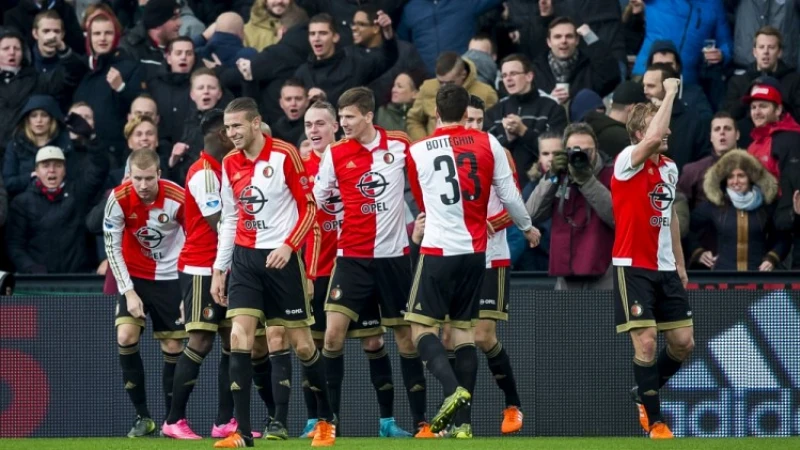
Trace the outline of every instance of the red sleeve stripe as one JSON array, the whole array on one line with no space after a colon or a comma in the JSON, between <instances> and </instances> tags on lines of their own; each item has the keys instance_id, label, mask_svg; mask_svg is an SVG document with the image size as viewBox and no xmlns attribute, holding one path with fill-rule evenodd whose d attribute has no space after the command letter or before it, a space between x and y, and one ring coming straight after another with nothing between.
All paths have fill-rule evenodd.
<instances>
[{"instance_id":1,"label":"red sleeve stripe","mask_svg":"<svg viewBox=\"0 0 800 450\"><path fill-rule=\"evenodd\" d=\"M116 200L119 201L130 195L131 189L131 185L129 184L123 184L116 188L115 187L114 193Z\"/></svg>"},{"instance_id":2,"label":"red sleeve stripe","mask_svg":"<svg viewBox=\"0 0 800 450\"><path fill-rule=\"evenodd\" d=\"M291 247L296 250L299 248L316 220L316 203L311 193L306 193L306 213L299 216L303 217L303 221L295 228L295 232L287 239ZM301 207L298 204L298 209Z\"/></svg>"},{"instance_id":3,"label":"red sleeve stripe","mask_svg":"<svg viewBox=\"0 0 800 450\"><path fill-rule=\"evenodd\" d=\"M311 260L308 268L309 276L315 279L317 276L319 256L321 249L322 234L321 229L318 223L315 223L312 229L312 235L311 248L306 248L306 251L311 251Z\"/></svg>"},{"instance_id":4,"label":"red sleeve stripe","mask_svg":"<svg viewBox=\"0 0 800 450\"><path fill-rule=\"evenodd\" d=\"M403 142L406 145L410 147L411 143L410 139L406 133L401 131L387 131L386 133L388 138L394 140Z\"/></svg>"},{"instance_id":5,"label":"red sleeve stripe","mask_svg":"<svg viewBox=\"0 0 800 450\"><path fill-rule=\"evenodd\" d=\"M273 148L277 150L281 151L287 154L290 158L292 162L294 167L298 174L305 171L303 163L298 151L297 152L296 148L282 141L276 139L273 142Z\"/></svg>"},{"instance_id":6,"label":"red sleeve stripe","mask_svg":"<svg viewBox=\"0 0 800 450\"><path fill-rule=\"evenodd\" d=\"M223 157L223 161L228 158L236 155L240 153L241 151L238 149L234 149L229 152Z\"/></svg>"},{"instance_id":7,"label":"red sleeve stripe","mask_svg":"<svg viewBox=\"0 0 800 450\"><path fill-rule=\"evenodd\" d=\"M491 224L495 231L499 231L506 228L512 224L513 222L508 212L504 211L504 212L500 214L489 219L490 224Z\"/></svg>"},{"instance_id":8,"label":"red sleeve stripe","mask_svg":"<svg viewBox=\"0 0 800 450\"><path fill-rule=\"evenodd\" d=\"M184 191L172 186L166 185L164 187L165 195L166 197L179 202L183 203L185 199Z\"/></svg>"}]
</instances>

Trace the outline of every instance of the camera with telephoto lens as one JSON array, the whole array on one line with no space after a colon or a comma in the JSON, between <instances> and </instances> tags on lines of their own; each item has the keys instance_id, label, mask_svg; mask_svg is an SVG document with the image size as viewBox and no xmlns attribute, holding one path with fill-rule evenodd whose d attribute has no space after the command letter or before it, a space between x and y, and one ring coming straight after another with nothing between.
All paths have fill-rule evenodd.
<instances>
[{"instance_id":1,"label":"camera with telephoto lens","mask_svg":"<svg viewBox=\"0 0 800 450\"><path fill-rule=\"evenodd\" d=\"M589 165L589 155L578 146L567 149L568 163L571 166L576 170L582 170L586 169Z\"/></svg>"}]
</instances>

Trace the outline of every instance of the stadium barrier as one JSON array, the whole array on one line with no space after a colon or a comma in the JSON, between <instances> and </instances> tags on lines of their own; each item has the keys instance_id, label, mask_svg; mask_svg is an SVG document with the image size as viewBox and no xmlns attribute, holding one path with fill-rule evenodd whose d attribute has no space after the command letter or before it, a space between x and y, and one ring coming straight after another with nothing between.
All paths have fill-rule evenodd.
<instances>
[{"instance_id":1,"label":"stadium barrier","mask_svg":"<svg viewBox=\"0 0 800 450\"><path fill-rule=\"evenodd\" d=\"M663 409L675 433L682 436L783 436L800 434L800 293L791 291L741 290L691 292L697 345L693 356L662 392ZM113 329L115 298L102 296L38 297L0 297L0 437L51 437L124 436L135 414L123 389ZM523 403L525 422L522 436L640 436L635 408L627 395L633 383L630 338L614 334L611 292L557 292L517 288L511 292L511 322L500 326L499 336L510 354ZM348 341L346 350L347 368L342 399L341 436L375 436L378 429L378 410L370 381L367 362L357 341ZM498 436L504 400L486 367L485 358L479 354L480 369L473 410L473 422L476 435ZM207 357L187 412L195 431L207 436L216 414L217 396L216 378L219 346ZM163 419L164 408L160 376L162 356L148 329L141 349L145 361L149 405L157 422ZM394 368L396 416L402 427L412 427L396 351L389 332L386 337ZM292 435L298 435L307 418L300 391L300 369L295 361L289 425ZM433 416L442 397L437 381L428 373L428 414ZM265 417L263 403L253 394L254 421Z\"/></svg>"}]
</instances>

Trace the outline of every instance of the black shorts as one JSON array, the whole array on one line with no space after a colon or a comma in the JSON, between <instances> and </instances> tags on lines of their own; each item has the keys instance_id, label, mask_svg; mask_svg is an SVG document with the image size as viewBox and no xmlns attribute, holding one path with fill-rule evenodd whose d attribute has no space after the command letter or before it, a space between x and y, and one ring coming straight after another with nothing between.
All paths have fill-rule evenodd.
<instances>
[{"instance_id":1,"label":"black shorts","mask_svg":"<svg viewBox=\"0 0 800 450\"><path fill-rule=\"evenodd\" d=\"M508 305L510 286L510 280L507 267L498 267L485 270L485 275L481 289L481 294L479 302L479 319L483 319L508 321Z\"/></svg>"},{"instance_id":2,"label":"black shorts","mask_svg":"<svg viewBox=\"0 0 800 450\"><path fill-rule=\"evenodd\" d=\"M468 329L474 326L478 319L478 309L482 284L486 273L484 253L447 256L421 255L416 270L408 303L408 311L405 317L407 321L428 326L437 326L449 319L450 326L454 328Z\"/></svg>"},{"instance_id":3,"label":"black shorts","mask_svg":"<svg viewBox=\"0 0 800 450\"><path fill-rule=\"evenodd\" d=\"M132 278L134 290L142 301L145 314L149 315L153 325L153 334L155 339L182 339L187 336L180 315L181 294L179 280L149 280L137 278ZM133 324L145 328L145 320L132 317L128 311L125 295L119 295L115 319L115 327L124 324Z\"/></svg>"},{"instance_id":4,"label":"black shorts","mask_svg":"<svg viewBox=\"0 0 800 450\"><path fill-rule=\"evenodd\" d=\"M313 313L315 322L311 327L312 338L320 340L324 339L326 327L326 319L325 304L328 293L330 279L329 275L324 277L318 277L314 282L314 294L312 300ZM366 310L361 313L358 321L351 321L346 337L351 338L359 338L384 334L385 328L381 326L379 309L377 304L371 304Z\"/></svg>"},{"instance_id":5,"label":"black shorts","mask_svg":"<svg viewBox=\"0 0 800 450\"><path fill-rule=\"evenodd\" d=\"M411 281L411 262L408 256L387 258L362 258L336 257L324 311L335 311L346 315L354 322L361 322L362 326L373 326L375 310L371 309L377 304L381 325L389 327L407 325L404 319L405 309Z\"/></svg>"},{"instance_id":6,"label":"black shorts","mask_svg":"<svg viewBox=\"0 0 800 450\"><path fill-rule=\"evenodd\" d=\"M314 323L309 299L306 293L306 280L304 270L298 254L294 252L283 269L269 269L265 267L267 257L272 250L264 249L252 249L234 246L228 293L228 309L226 317L230 318L240 315L254 316L268 326L284 326L288 328L299 328L306 327Z\"/></svg>"},{"instance_id":7,"label":"black shorts","mask_svg":"<svg viewBox=\"0 0 800 450\"><path fill-rule=\"evenodd\" d=\"M660 331L693 326L692 310L689 304L687 294L676 271L659 271L630 267L614 266L613 291L615 307L615 320L617 333L623 333L638 328L656 327Z\"/></svg>"},{"instance_id":8,"label":"black shorts","mask_svg":"<svg viewBox=\"0 0 800 450\"><path fill-rule=\"evenodd\" d=\"M196 275L179 272L179 278L184 306L185 328L187 332L198 331L205 331L216 333L221 328L232 328L232 321L226 318L227 308L220 305L215 302L210 292L212 276ZM264 336L266 329L260 322L256 331L256 336ZM227 287L230 282L226 282Z\"/></svg>"}]
</instances>

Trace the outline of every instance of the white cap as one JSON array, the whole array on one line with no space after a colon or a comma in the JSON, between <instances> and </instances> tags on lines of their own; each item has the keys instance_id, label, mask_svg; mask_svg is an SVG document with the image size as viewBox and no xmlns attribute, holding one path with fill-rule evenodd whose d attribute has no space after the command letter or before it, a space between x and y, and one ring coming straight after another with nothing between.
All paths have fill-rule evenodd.
<instances>
[{"instance_id":1,"label":"white cap","mask_svg":"<svg viewBox=\"0 0 800 450\"><path fill-rule=\"evenodd\" d=\"M45 146L38 150L36 156L35 163L37 164L44 161L53 160L59 160L64 161L65 157L63 151L59 147L53 146Z\"/></svg>"}]
</instances>

